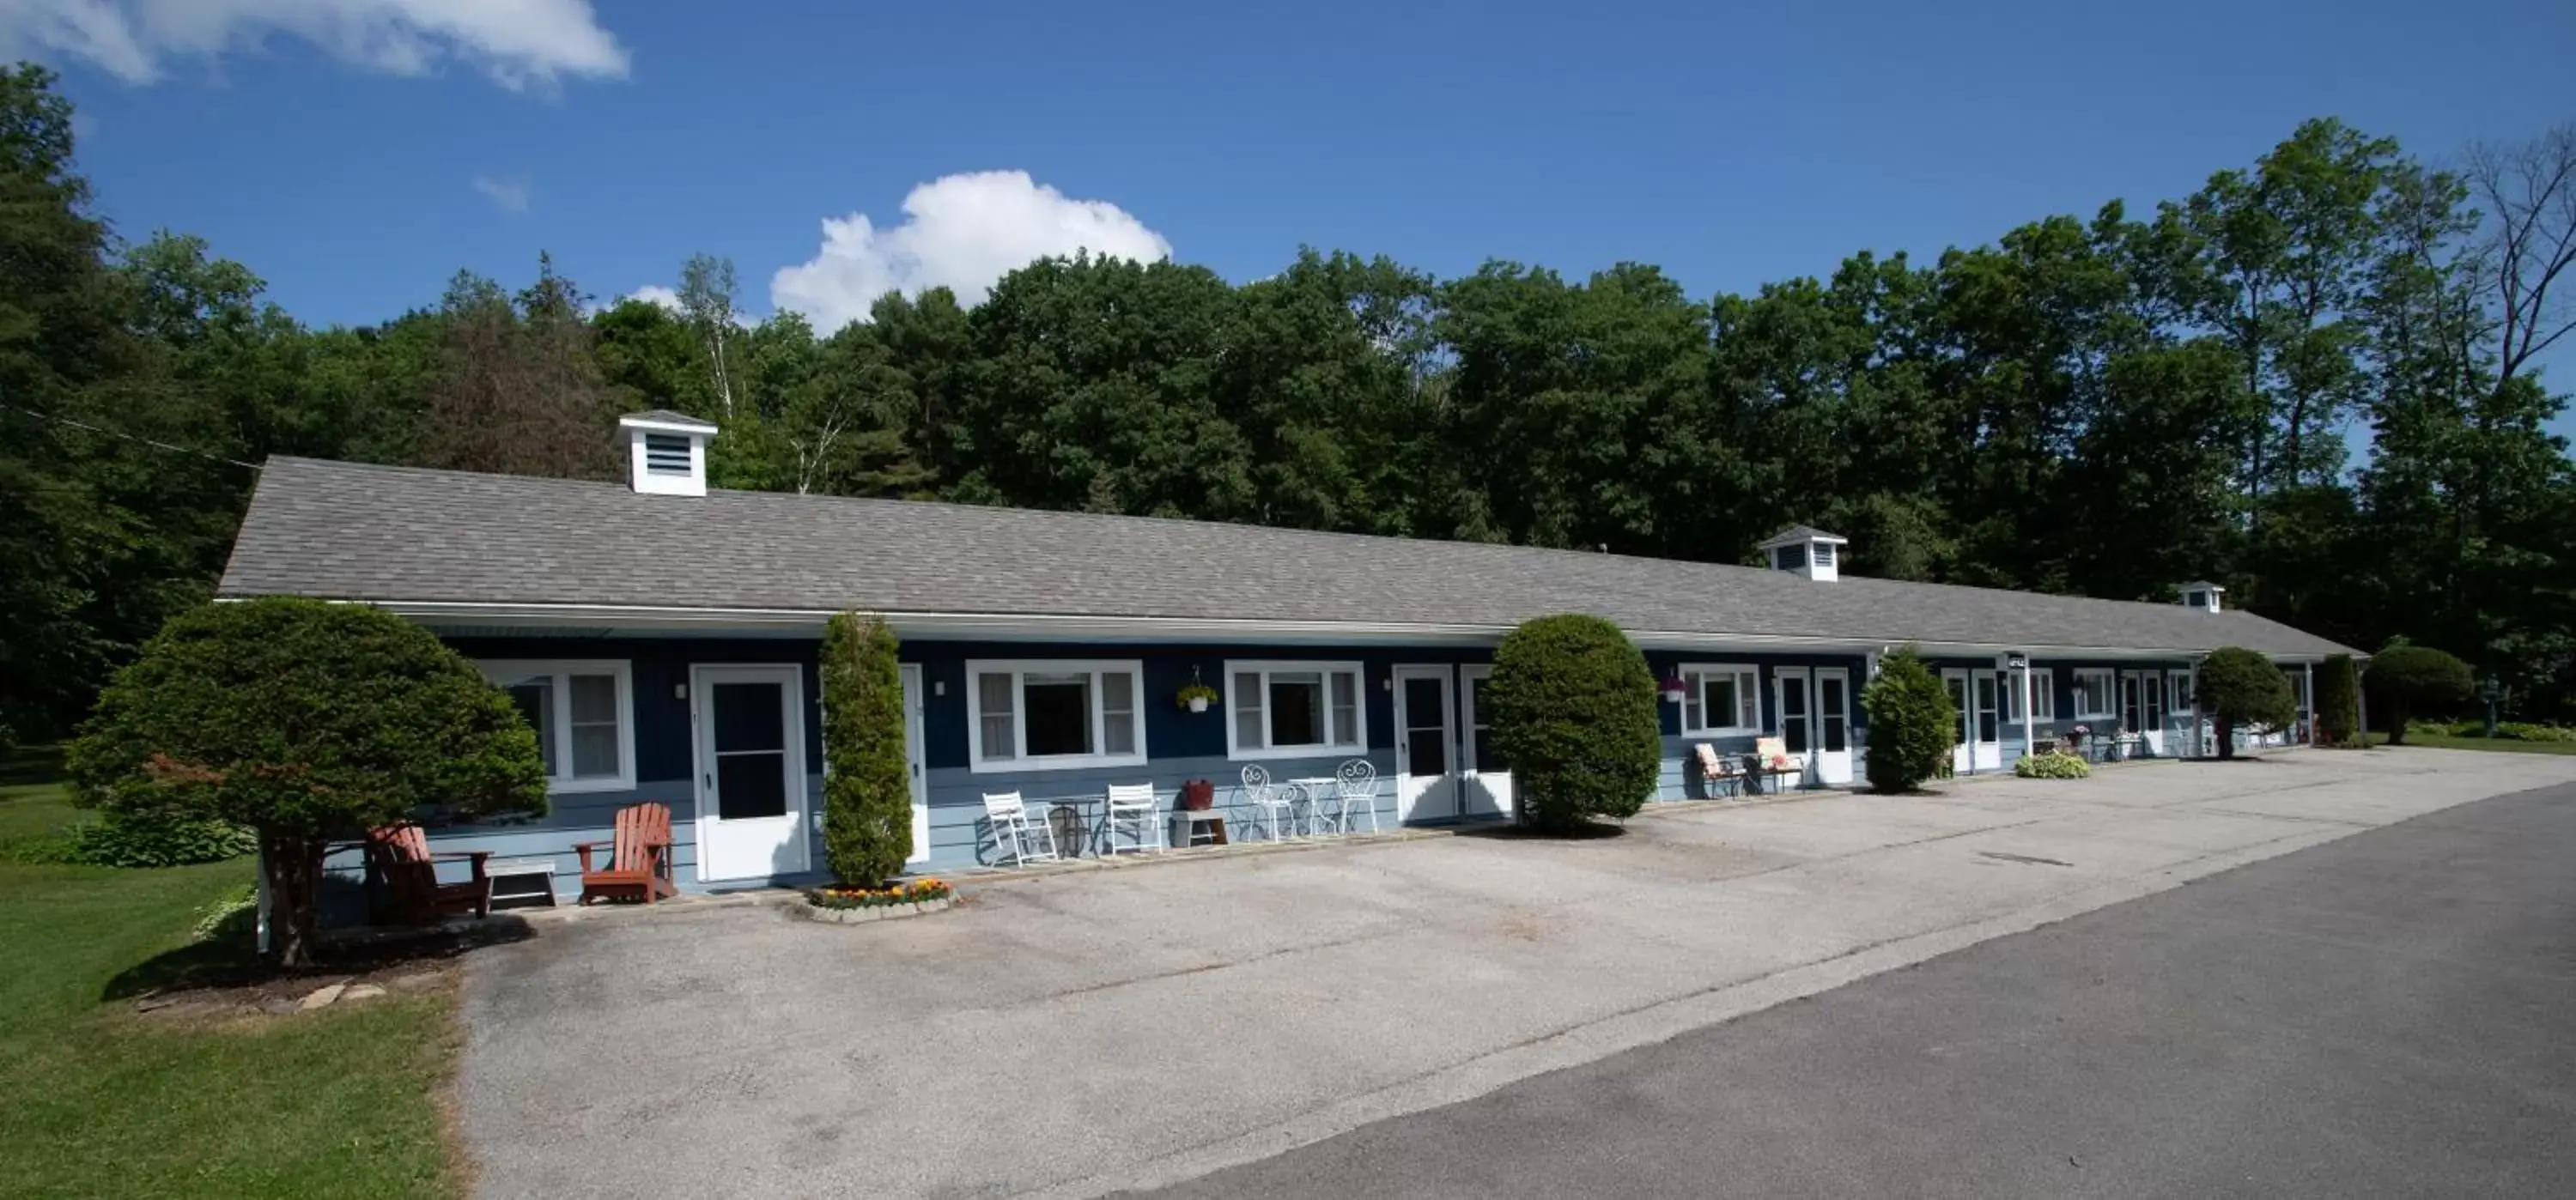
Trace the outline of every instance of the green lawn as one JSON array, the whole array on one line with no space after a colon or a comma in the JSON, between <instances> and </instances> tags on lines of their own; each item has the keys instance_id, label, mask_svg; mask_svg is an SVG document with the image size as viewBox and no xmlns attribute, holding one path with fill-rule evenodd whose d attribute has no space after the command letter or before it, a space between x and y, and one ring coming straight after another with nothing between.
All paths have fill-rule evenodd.
<instances>
[{"instance_id":1,"label":"green lawn","mask_svg":"<svg viewBox=\"0 0 2576 1200\"><path fill-rule=\"evenodd\" d=\"M460 1190L438 1107L455 1050L453 999L443 994L395 996L311 1014L192 1025L155 1021L102 994L119 975L188 943L198 907L251 878L247 861L162 870L131 870L0 861L0 1081L0 1196L445 1196ZM21 783L0 788L0 843L48 833L75 818L58 786Z\"/></svg>"},{"instance_id":2,"label":"green lawn","mask_svg":"<svg viewBox=\"0 0 2576 1200\"><path fill-rule=\"evenodd\" d=\"M2409 730L2405 744L2411 746L2521 753L2554 754L2576 754L2576 742L2538 742L2499 738L2491 740L2481 737L2460 737ZM2372 745L2386 744L2386 734L2373 733L2368 736Z\"/></svg>"}]
</instances>

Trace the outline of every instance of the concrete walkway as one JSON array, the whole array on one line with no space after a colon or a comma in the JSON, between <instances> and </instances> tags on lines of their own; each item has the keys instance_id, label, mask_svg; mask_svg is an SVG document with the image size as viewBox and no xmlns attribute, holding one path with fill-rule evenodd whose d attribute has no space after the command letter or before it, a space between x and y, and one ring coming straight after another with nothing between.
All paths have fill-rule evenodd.
<instances>
[{"instance_id":1,"label":"concrete walkway","mask_svg":"<svg viewBox=\"0 0 2576 1200\"><path fill-rule=\"evenodd\" d=\"M2080 782L1972 781L1934 797L1835 796L1794 802L1659 809L1616 838L1558 843L1484 834L980 885L960 909L931 918L848 927L798 923L769 908L730 908L564 927L469 960L461 1122L488 1195L663 1193L1081 1195L1182 1180L1672 1036L1864 976L2425 812L2576 778L2576 757L2406 751L2306 752L2250 763L2135 765Z\"/></svg>"}]
</instances>

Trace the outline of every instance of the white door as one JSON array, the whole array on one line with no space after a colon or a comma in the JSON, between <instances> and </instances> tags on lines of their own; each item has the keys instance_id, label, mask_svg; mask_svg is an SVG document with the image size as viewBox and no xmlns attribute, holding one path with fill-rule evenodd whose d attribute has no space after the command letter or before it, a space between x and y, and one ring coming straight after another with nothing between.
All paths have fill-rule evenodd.
<instances>
[{"instance_id":1,"label":"white door","mask_svg":"<svg viewBox=\"0 0 2576 1200\"><path fill-rule=\"evenodd\" d=\"M2002 766L2000 747L2000 684L1998 672L1989 670L1973 672L1975 703L1973 762L1976 770L1997 770Z\"/></svg>"},{"instance_id":2,"label":"white door","mask_svg":"<svg viewBox=\"0 0 2576 1200\"><path fill-rule=\"evenodd\" d=\"M803 751L801 671L794 665L698 666L692 672L693 721L696 745L699 878L706 883L761 879L803 872L809 864L807 777Z\"/></svg>"},{"instance_id":3,"label":"white door","mask_svg":"<svg viewBox=\"0 0 2576 1200\"><path fill-rule=\"evenodd\" d=\"M2190 671L2172 671L2167 673L2168 695L2168 710L2166 744L2174 747L2177 754L2197 754L2203 752L2193 732L2195 720L2191 687L2192 675Z\"/></svg>"},{"instance_id":4,"label":"white door","mask_svg":"<svg viewBox=\"0 0 2576 1200\"><path fill-rule=\"evenodd\" d=\"M1805 773L1798 783L1800 787L1816 781L1818 768L1814 734L1812 680L1807 668L1781 667L1774 670L1774 708L1777 732L1787 753L1800 759L1805 765Z\"/></svg>"},{"instance_id":5,"label":"white door","mask_svg":"<svg viewBox=\"0 0 2576 1200\"><path fill-rule=\"evenodd\" d=\"M2140 688L2142 693L2141 730L2142 742L2147 755L2161 757L2166 754L2167 697L2164 673L2149 670L2140 675Z\"/></svg>"},{"instance_id":6,"label":"white door","mask_svg":"<svg viewBox=\"0 0 2576 1200\"><path fill-rule=\"evenodd\" d=\"M1813 773L1818 782L1829 785L1850 783L1855 777L1850 739L1850 717L1851 699L1848 670L1843 668L1821 668L1815 670L1816 769Z\"/></svg>"},{"instance_id":7,"label":"white door","mask_svg":"<svg viewBox=\"0 0 2576 1200\"><path fill-rule=\"evenodd\" d=\"M1970 702L1969 672L1963 669L1944 669L1941 674L1954 709L1953 772L1963 774L1973 771L1975 766L1970 735L1973 718Z\"/></svg>"},{"instance_id":8,"label":"white door","mask_svg":"<svg viewBox=\"0 0 2576 1200\"><path fill-rule=\"evenodd\" d=\"M1395 797L1398 821L1435 820L1462 816L1454 764L1455 739L1451 718L1451 670L1448 666L1400 665L1394 668L1396 764Z\"/></svg>"},{"instance_id":9,"label":"white door","mask_svg":"<svg viewBox=\"0 0 2576 1200\"><path fill-rule=\"evenodd\" d=\"M1467 666L1460 668L1462 723L1466 740L1460 758L1460 785L1466 815L1484 817L1509 816L1513 811L1512 779L1498 752L1490 746L1489 723L1483 703L1483 688L1491 680L1491 666Z\"/></svg>"},{"instance_id":10,"label":"white door","mask_svg":"<svg viewBox=\"0 0 2576 1200\"><path fill-rule=\"evenodd\" d=\"M901 675L906 726L906 750L912 812L912 851L906 864L924 864L930 857L930 828L926 789L924 738L926 711L924 707L921 667L915 663L901 666Z\"/></svg>"}]
</instances>

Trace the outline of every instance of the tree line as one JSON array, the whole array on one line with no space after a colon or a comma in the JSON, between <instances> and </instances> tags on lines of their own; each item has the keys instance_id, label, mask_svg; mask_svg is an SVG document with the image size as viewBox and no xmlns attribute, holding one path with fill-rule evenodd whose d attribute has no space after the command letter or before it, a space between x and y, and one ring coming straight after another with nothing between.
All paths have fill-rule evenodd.
<instances>
[{"instance_id":1,"label":"tree line","mask_svg":"<svg viewBox=\"0 0 2576 1200\"><path fill-rule=\"evenodd\" d=\"M2367 649L2400 637L2450 650L2506 682L2525 715L2557 715L2576 702L2576 480L2538 361L2567 332L2576 244L2576 125L2429 161L2331 119L2305 123L2269 152L2151 210L2050 216L1928 261L1859 252L1828 273L1701 300L1652 265L1624 263L1582 278L1499 260L1446 280L1385 257L1307 250L1271 278L1237 285L1200 266L1073 257L1015 270L970 310L944 289L880 298L867 321L826 332L792 313L747 317L731 263L702 255L682 265L678 304L594 301L544 257L524 288L461 272L433 304L371 327L309 327L265 298L257 275L184 234L121 240L98 213L74 161L69 106L40 67L0 73L0 721L22 738L55 736L86 707L107 670L217 578L259 462L271 453L611 480L615 415L666 406L721 422L711 465L718 486L1121 512L1432 538L1506 541L1712 561L1749 561L1753 541L1794 520L1845 533L1855 574L2167 601L2172 583L2205 577L2229 586L2229 601Z\"/></svg>"}]
</instances>

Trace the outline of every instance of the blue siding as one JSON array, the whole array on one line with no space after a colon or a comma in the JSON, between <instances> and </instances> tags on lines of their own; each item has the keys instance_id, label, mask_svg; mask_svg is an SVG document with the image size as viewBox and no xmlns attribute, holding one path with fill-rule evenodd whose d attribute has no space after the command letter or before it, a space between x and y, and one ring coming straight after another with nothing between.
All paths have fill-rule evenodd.
<instances>
[{"instance_id":1,"label":"blue siding","mask_svg":"<svg viewBox=\"0 0 2576 1200\"><path fill-rule=\"evenodd\" d=\"M1174 703L1175 693L1194 678L1226 692L1228 660L1355 661L1362 665L1366 756L1378 769L1377 817L1381 828L1395 825L1393 671L1397 664L1455 666L1490 663L1491 650L1476 647L1360 648L1225 643L1061 643L920 640L904 644L902 657L923 675L925 783L930 831L929 872L986 862L991 850L983 819L982 793L1017 790L1035 810L1073 804L1092 822L1111 783L1152 783L1168 808L1186 781L1209 780L1238 840L1250 833L1239 782L1244 762L1226 757L1226 704L1193 715ZM794 663L803 668L807 764L816 773L822 763L815 639L590 637L454 639L457 649L476 659L623 659L631 663L638 785L628 790L557 795L547 816L525 823L453 827L432 832L441 850L482 849L507 857L551 857L558 896L578 894L578 865L573 842L609 839L616 809L646 800L664 803L673 811L677 878L686 890L700 890L689 702L683 693L693 665ZM1049 659L1139 659L1143 668L1142 726L1148 760L1144 766L977 772L969 766L967 661ZM1659 681L1689 662L1742 663L1759 669L1763 727L1778 730L1776 679L1782 667L1841 668L1848 675L1854 777L1862 775L1868 730L1859 699L1868 664L1861 655L1758 653L1705 650L1646 655ZM1665 753L1656 799L1700 798L1710 794L1696 767L1695 743L1709 740L1723 754L1750 752L1754 738L1683 736L1681 705L1658 703ZM2137 671L2149 663L2039 662L2033 668L2055 676L2059 719L2038 724L2043 737L2072 726L2071 674L2078 665ZM1330 776L1343 755L1258 760L1276 780ZM824 860L817 822L808 821L810 873L745 883L801 882L821 876ZM2019 722L2002 720L2000 743L2006 769L2024 750ZM1931 660L1930 666L1993 669L1993 660ZM1460 729L1462 694L1453 673L1451 727ZM808 777L809 816L820 808L820 775ZM332 867L353 875L358 863L353 853L334 858ZM2152 664L2158 670L2187 668L2175 662Z\"/></svg>"}]
</instances>

